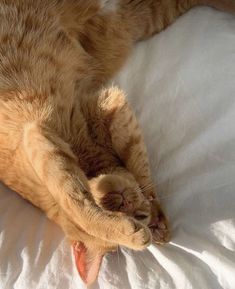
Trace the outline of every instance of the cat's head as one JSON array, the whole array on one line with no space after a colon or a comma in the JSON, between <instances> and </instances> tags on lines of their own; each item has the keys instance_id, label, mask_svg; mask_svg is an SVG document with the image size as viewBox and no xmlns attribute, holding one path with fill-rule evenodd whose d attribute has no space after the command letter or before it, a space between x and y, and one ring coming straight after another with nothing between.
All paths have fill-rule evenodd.
<instances>
[{"instance_id":1,"label":"cat's head","mask_svg":"<svg viewBox=\"0 0 235 289\"><path fill-rule=\"evenodd\" d=\"M121 173L116 172L112 174L103 174L97 177L90 180L89 182L92 194L97 204L104 210L110 211L118 213L122 213L127 215L133 217L142 223L146 225L150 224L151 214L151 206L149 201L143 194L141 189L138 184L134 178L130 173L121 171Z\"/></svg>"},{"instance_id":2,"label":"cat's head","mask_svg":"<svg viewBox=\"0 0 235 289\"><path fill-rule=\"evenodd\" d=\"M89 181L90 190L98 206L99 206L104 210L115 212L117 214L124 214L135 218L147 225L149 224L151 216L151 210L149 202L144 197L137 183L131 174L127 173L123 174L123 170L121 173L109 174L101 175ZM112 244L84 234L83 232L83 242L74 242L73 249L77 268L81 277L86 284L90 284L96 280L102 260L103 256L109 252L117 250L117 244Z\"/></svg>"},{"instance_id":3,"label":"cat's head","mask_svg":"<svg viewBox=\"0 0 235 289\"><path fill-rule=\"evenodd\" d=\"M151 201L143 195L142 191L131 174L121 172L120 174L104 174L90 180L89 183L91 192L97 204L104 210L115 212L117 214L124 214L133 217L146 225L152 226L153 230L152 231L154 237L154 230L159 224L161 214L157 215L161 210L157 201ZM84 234L84 242L75 242L73 247L76 263L76 265L81 277L86 284L90 284L94 282L98 275L103 256L109 252L117 250L118 246L117 244L113 244ZM160 236L157 229L155 242L160 243L164 243L168 241L168 235Z\"/></svg>"}]
</instances>

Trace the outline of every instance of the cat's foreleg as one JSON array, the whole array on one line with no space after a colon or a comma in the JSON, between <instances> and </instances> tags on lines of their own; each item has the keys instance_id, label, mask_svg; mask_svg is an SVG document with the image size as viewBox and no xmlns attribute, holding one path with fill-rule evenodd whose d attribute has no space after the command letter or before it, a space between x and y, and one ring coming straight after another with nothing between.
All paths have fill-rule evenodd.
<instances>
[{"instance_id":1,"label":"cat's foreleg","mask_svg":"<svg viewBox=\"0 0 235 289\"><path fill-rule=\"evenodd\" d=\"M117 215L113 213L105 212L96 205L89 191L89 187L86 178L84 174L77 164L77 160L70 149L69 145L62 140L57 136L48 130L35 123L30 123L25 126L23 144L25 152L31 165L42 182L47 188L55 200L71 219L74 223L79 225L84 231L90 235L112 243L123 245L137 250L145 248L151 241L151 235L149 229L142 225L134 219Z\"/></svg>"},{"instance_id":2,"label":"cat's foreleg","mask_svg":"<svg viewBox=\"0 0 235 289\"><path fill-rule=\"evenodd\" d=\"M144 189L145 196L151 199L154 195L154 186L151 178L150 169L147 151L141 131L136 118L125 97L124 93L119 89L115 87L103 91L99 99L98 106L101 112L103 119L107 122L112 143L113 148L129 172L134 176L140 187Z\"/></svg>"},{"instance_id":3,"label":"cat's foreleg","mask_svg":"<svg viewBox=\"0 0 235 289\"><path fill-rule=\"evenodd\" d=\"M219 10L226 11L231 13L235 13L235 4L234 0L146 0L142 1L138 0L107 0L107 5L114 7L110 13L115 13L121 18L124 25L123 29L129 32L134 41L143 39L161 31L171 24L180 16L192 8L196 6L208 6L213 7Z\"/></svg>"},{"instance_id":4,"label":"cat's foreleg","mask_svg":"<svg viewBox=\"0 0 235 289\"><path fill-rule=\"evenodd\" d=\"M156 197L156 191L151 177L149 161L147 151L141 131L136 118L132 110L127 101L123 92L117 88L112 88L108 90L104 90L99 99L99 107L101 110L104 121L108 123L110 135L113 147L118 156L125 166L128 171L132 174L139 185L144 196L151 202L152 212L152 216L150 226L156 234L154 239L159 240L159 231L164 234L165 240L167 241L169 237L168 226L168 222L164 214Z\"/></svg>"},{"instance_id":5,"label":"cat's foreleg","mask_svg":"<svg viewBox=\"0 0 235 289\"><path fill-rule=\"evenodd\" d=\"M46 214L47 212L48 217L56 223L58 224L65 234L68 240L73 243L76 242L80 242L85 243L87 247L91 249L93 248L95 249L100 248L101 251L103 247L104 248L108 248L112 249L117 245L113 243L110 243L99 238L95 238L92 236L88 234L79 226L73 221L71 219L60 206L56 203L54 203L53 208L54 212L47 211Z\"/></svg>"}]
</instances>

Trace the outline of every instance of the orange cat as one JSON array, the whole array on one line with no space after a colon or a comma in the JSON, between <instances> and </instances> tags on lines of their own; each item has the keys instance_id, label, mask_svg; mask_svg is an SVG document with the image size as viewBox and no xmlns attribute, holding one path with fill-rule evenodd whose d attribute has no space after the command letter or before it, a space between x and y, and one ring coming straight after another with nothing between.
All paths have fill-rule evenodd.
<instances>
[{"instance_id":1,"label":"orange cat","mask_svg":"<svg viewBox=\"0 0 235 289\"><path fill-rule=\"evenodd\" d=\"M122 93L118 89L100 90L102 86L122 65L131 50L134 43L160 31L193 6L204 4L228 11L235 11L235 0L88 0L1 0L0 5L0 176L2 181L46 213L48 217L59 224L69 239L74 242L74 251L79 272L86 283L92 283L96 278L103 254L121 245L137 250L142 250L151 243L152 237L159 243L168 242L169 236L167 221L157 201L153 184L150 175L147 154L140 131L135 118Z\"/></svg>"}]
</instances>

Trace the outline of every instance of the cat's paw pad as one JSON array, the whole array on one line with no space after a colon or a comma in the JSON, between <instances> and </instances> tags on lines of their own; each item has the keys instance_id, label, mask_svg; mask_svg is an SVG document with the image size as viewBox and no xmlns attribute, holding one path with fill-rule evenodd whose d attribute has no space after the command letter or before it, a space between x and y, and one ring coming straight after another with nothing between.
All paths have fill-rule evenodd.
<instances>
[{"instance_id":1,"label":"cat's paw pad","mask_svg":"<svg viewBox=\"0 0 235 289\"><path fill-rule=\"evenodd\" d=\"M123 198L122 194L121 194L117 192L109 192L103 197L100 203L101 203L102 208L103 208L110 211L120 211L123 205Z\"/></svg>"},{"instance_id":2,"label":"cat's paw pad","mask_svg":"<svg viewBox=\"0 0 235 289\"><path fill-rule=\"evenodd\" d=\"M170 239L170 235L169 226L167 219L161 209L158 212L157 216L152 219L149 225L149 227L152 233L154 242L158 244L163 244L168 243Z\"/></svg>"},{"instance_id":3,"label":"cat's paw pad","mask_svg":"<svg viewBox=\"0 0 235 289\"><path fill-rule=\"evenodd\" d=\"M107 210L112 211L122 212L131 215L134 209L134 202L135 202L137 198L135 195L135 191L134 193L130 191L131 192L126 192L126 190L124 191L110 192L105 195L102 199L101 202L101 206Z\"/></svg>"},{"instance_id":4,"label":"cat's paw pad","mask_svg":"<svg viewBox=\"0 0 235 289\"><path fill-rule=\"evenodd\" d=\"M114 212L121 212L126 214L132 216L135 209L139 204L141 200L141 194L139 189L137 185L134 181L132 182L126 178L113 174L109 174L105 175L101 175L95 178L91 179L89 183L90 185L91 191L94 197L97 204L103 209Z\"/></svg>"}]
</instances>

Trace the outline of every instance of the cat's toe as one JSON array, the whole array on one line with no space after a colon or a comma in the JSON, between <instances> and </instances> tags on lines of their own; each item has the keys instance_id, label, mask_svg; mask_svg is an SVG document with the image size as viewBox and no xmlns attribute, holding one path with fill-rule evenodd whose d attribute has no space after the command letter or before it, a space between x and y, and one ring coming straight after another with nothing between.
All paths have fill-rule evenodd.
<instances>
[{"instance_id":1,"label":"cat's toe","mask_svg":"<svg viewBox=\"0 0 235 289\"><path fill-rule=\"evenodd\" d=\"M111 193L107 193L102 199L101 204L104 209L111 211L121 211L121 209L123 206L123 198L121 194L117 192L109 192Z\"/></svg>"},{"instance_id":2,"label":"cat's toe","mask_svg":"<svg viewBox=\"0 0 235 289\"><path fill-rule=\"evenodd\" d=\"M123 201L122 204L119 209L121 212L127 213L132 211L134 206L131 201L123 197Z\"/></svg>"},{"instance_id":3,"label":"cat's toe","mask_svg":"<svg viewBox=\"0 0 235 289\"><path fill-rule=\"evenodd\" d=\"M126 196L125 196L123 192L109 192L103 197L101 202L101 206L107 210L112 211L120 212L124 213L129 214L133 211L134 205L131 199Z\"/></svg>"},{"instance_id":4,"label":"cat's toe","mask_svg":"<svg viewBox=\"0 0 235 289\"><path fill-rule=\"evenodd\" d=\"M152 240L152 235L150 229L146 226L145 226L138 222L131 219L128 219L123 222L122 223L122 233L125 234L126 238L125 242L127 247L128 247L134 250L142 250L146 248L147 246L151 244Z\"/></svg>"},{"instance_id":5,"label":"cat's toe","mask_svg":"<svg viewBox=\"0 0 235 289\"><path fill-rule=\"evenodd\" d=\"M152 235L150 231L147 227L141 227L137 232L133 234L132 239L132 244L133 249L138 250L142 250L146 248L151 244L152 240Z\"/></svg>"}]
</instances>

